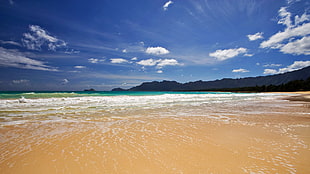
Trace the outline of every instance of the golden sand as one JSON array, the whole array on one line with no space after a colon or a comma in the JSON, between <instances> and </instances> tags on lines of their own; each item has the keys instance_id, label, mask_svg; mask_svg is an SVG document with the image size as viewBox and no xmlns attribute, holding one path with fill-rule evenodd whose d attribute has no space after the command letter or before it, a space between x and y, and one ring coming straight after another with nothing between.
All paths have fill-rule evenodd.
<instances>
[{"instance_id":1,"label":"golden sand","mask_svg":"<svg viewBox=\"0 0 310 174\"><path fill-rule=\"evenodd\" d=\"M53 174L57 173L76 174L107 173L105 174L122 173L182 173L186 174L205 173L310 173L310 124L309 109L306 104L301 103L297 106L279 109L258 106L251 108L242 108L242 106L235 106L235 112L242 111L242 115L238 115L238 119L228 119L224 117L220 117L221 113L212 113L213 118L202 116L168 116L154 115L150 117L139 117L115 118L112 123L110 119L98 121L39 122L35 121L17 125L4 126L0 128L0 171L4 174ZM146 110L131 114L139 115L155 114L155 110ZM267 114L249 113L243 111L253 109L257 112L268 110ZM293 115L294 109L304 114ZM204 107L198 107L197 112L203 112Z\"/></svg>"}]
</instances>

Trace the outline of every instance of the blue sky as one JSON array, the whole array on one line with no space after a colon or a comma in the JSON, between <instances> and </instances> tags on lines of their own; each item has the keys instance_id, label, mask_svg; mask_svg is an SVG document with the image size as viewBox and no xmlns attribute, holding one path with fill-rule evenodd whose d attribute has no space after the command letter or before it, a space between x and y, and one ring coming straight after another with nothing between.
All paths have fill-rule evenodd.
<instances>
[{"instance_id":1,"label":"blue sky","mask_svg":"<svg viewBox=\"0 0 310 174\"><path fill-rule=\"evenodd\" d=\"M305 0L175 0L171 1L163 0L95 0L91 1L71 0L62 1L58 0L41 1L33 0L2 0L0 6L0 90L82 90L88 88L94 88L98 90L109 90L115 87L129 88L146 81L174 80L180 82L186 82L200 80L206 81L227 78L238 78L268 75L282 73L299 69L310 65L310 2Z\"/></svg>"}]
</instances>

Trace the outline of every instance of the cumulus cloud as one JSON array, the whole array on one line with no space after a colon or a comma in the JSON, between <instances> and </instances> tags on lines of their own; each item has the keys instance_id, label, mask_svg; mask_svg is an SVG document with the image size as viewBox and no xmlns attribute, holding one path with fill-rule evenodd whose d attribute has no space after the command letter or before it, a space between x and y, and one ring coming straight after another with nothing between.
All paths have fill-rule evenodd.
<instances>
[{"instance_id":1,"label":"cumulus cloud","mask_svg":"<svg viewBox=\"0 0 310 174\"><path fill-rule=\"evenodd\" d=\"M283 68L279 69L279 73L283 73L297 70L310 66L310 61L294 61L294 63L293 64L288 66L285 68Z\"/></svg>"},{"instance_id":2,"label":"cumulus cloud","mask_svg":"<svg viewBox=\"0 0 310 174\"><path fill-rule=\"evenodd\" d=\"M309 37L310 31L310 24L308 21L310 20L310 16L306 12L300 16L296 15L294 18L294 21L292 20L293 16L287 9L287 7L281 7L279 11L278 10L279 17L278 24L284 25L286 27L284 31L280 31L277 33L273 35L267 40L262 42L260 45L261 48L265 48L278 49L283 53L287 54L302 55L309 55L310 41Z\"/></svg>"},{"instance_id":3,"label":"cumulus cloud","mask_svg":"<svg viewBox=\"0 0 310 174\"><path fill-rule=\"evenodd\" d=\"M287 7L281 7L279 11L278 11L280 19L279 18L278 24L282 24L288 27L288 28L292 27L291 15L292 15L291 13L287 11Z\"/></svg>"},{"instance_id":4,"label":"cumulus cloud","mask_svg":"<svg viewBox=\"0 0 310 174\"><path fill-rule=\"evenodd\" d=\"M129 62L125 59L121 58L112 58L110 59L111 63L118 64L125 63Z\"/></svg>"},{"instance_id":5,"label":"cumulus cloud","mask_svg":"<svg viewBox=\"0 0 310 174\"><path fill-rule=\"evenodd\" d=\"M257 33L256 33L252 35L247 35L248 39L251 41L258 40L259 39L263 39L263 35L262 37L263 33L264 32L259 32Z\"/></svg>"},{"instance_id":6,"label":"cumulus cloud","mask_svg":"<svg viewBox=\"0 0 310 174\"><path fill-rule=\"evenodd\" d=\"M266 69L264 70L264 74L273 74L284 73L293 71L297 70L310 66L310 61L294 61L294 63L284 68L280 68L279 70L271 69Z\"/></svg>"},{"instance_id":7,"label":"cumulus cloud","mask_svg":"<svg viewBox=\"0 0 310 174\"><path fill-rule=\"evenodd\" d=\"M29 28L30 32L28 33L24 33L23 35L22 42L24 46L28 49L33 50L40 50L43 48L41 47L45 47L49 50L56 51L57 48L65 47L67 45L66 42L56 37L51 35L48 31L45 30L39 26L35 25L29 25Z\"/></svg>"},{"instance_id":8,"label":"cumulus cloud","mask_svg":"<svg viewBox=\"0 0 310 174\"><path fill-rule=\"evenodd\" d=\"M181 65L177 60L173 59L163 59L165 60L160 60L157 65L156 67L160 69L164 67L165 66L174 66Z\"/></svg>"},{"instance_id":9,"label":"cumulus cloud","mask_svg":"<svg viewBox=\"0 0 310 174\"><path fill-rule=\"evenodd\" d=\"M168 8L171 4L175 3L174 2L170 0L171 1L166 2L163 6L163 8L165 11L169 9Z\"/></svg>"},{"instance_id":10,"label":"cumulus cloud","mask_svg":"<svg viewBox=\"0 0 310 174\"><path fill-rule=\"evenodd\" d=\"M306 36L301 39L297 40L294 41L286 44L280 49L281 51L282 52L288 54L294 54L299 55L303 54L306 55L310 55L310 37L308 36Z\"/></svg>"},{"instance_id":11,"label":"cumulus cloud","mask_svg":"<svg viewBox=\"0 0 310 174\"><path fill-rule=\"evenodd\" d=\"M277 70L273 69L265 69L264 72L264 74L270 75L271 74L276 74L279 72Z\"/></svg>"},{"instance_id":12,"label":"cumulus cloud","mask_svg":"<svg viewBox=\"0 0 310 174\"><path fill-rule=\"evenodd\" d=\"M231 49L217 50L214 52L209 54L209 56L214 57L218 60L220 61L224 61L224 60L232 58L238 56L240 54L246 53L247 51L247 49L245 48L239 47L241 48Z\"/></svg>"},{"instance_id":13,"label":"cumulus cloud","mask_svg":"<svg viewBox=\"0 0 310 174\"><path fill-rule=\"evenodd\" d=\"M236 69L232 70L232 72L237 73L245 73L250 71L245 69L239 68L241 69Z\"/></svg>"},{"instance_id":14,"label":"cumulus cloud","mask_svg":"<svg viewBox=\"0 0 310 174\"><path fill-rule=\"evenodd\" d=\"M136 63L143 66L154 66L161 60L149 59L145 59L147 60L142 60Z\"/></svg>"},{"instance_id":15,"label":"cumulus cloud","mask_svg":"<svg viewBox=\"0 0 310 174\"><path fill-rule=\"evenodd\" d=\"M145 52L148 54L158 55L162 55L170 53L169 52L169 50L165 49L167 48L159 47L148 47Z\"/></svg>"},{"instance_id":16,"label":"cumulus cloud","mask_svg":"<svg viewBox=\"0 0 310 174\"><path fill-rule=\"evenodd\" d=\"M146 59L147 60L142 60L136 63L143 66L156 66L157 69L161 69L166 66L174 66L183 65L181 64L176 60L174 59Z\"/></svg>"},{"instance_id":17,"label":"cumulus cloud","mask_svg":"<svg viewBox=\"0 0 310 174\"><path fill-rule=\"evenodd\" d=\"M99 59L94 58L90 58L89 57L88 62L95 64L99 62Z\"/></svg>"},{"instance_id":18,"label":"cumulus cloud","mask_svg":"<svg viewBox=\"0 0 310 174\"><path fill-rule=\"evenodd\" d=\"M28 57L23 53L18 51L18 50L7 49L2 47L0 47L0 66L9 67L11 67L25 69L39 70L46 71L58 71L57 68L49 66L45 64L47 62L44 62L32 59Z\"/></svg>"},{"instance_id":19,"label":"cumulus cloud","mask_svg":"<svg viewBox=\"0 0 310 174\"><path fill-rule=\"evenodd\" d=\"M292 39L295 37L303 37L309 34L310 34L310 23L306 23L302 25L294 28L289 28L282 32L279 32L272 36L267 40L262 42L260 45L261 48L271 48L275 49L280 48L286 44L281 42L283 42L290 39L291 37Z\"/></svg>"}]
</instances>

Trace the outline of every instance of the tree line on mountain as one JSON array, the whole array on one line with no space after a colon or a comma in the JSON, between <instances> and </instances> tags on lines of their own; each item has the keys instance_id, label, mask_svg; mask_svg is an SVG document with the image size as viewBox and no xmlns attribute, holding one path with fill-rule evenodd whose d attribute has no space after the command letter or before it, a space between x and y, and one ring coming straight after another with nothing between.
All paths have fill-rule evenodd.
<instances>
[{"instance_id":1,"label":"tree line on mountain","mask_svg":"<svg viewBox=\"0 0 310 174\"><path fill-rule=\"evenodd\" d=\"M220 91L242 92L286 92L305 91L310 91L310 76L308 79L304 80L297 80L291 81L287 83L279 85L266 85L250 87L231 88L218 89L214 89L202 90L200 91L211 91L215 90Z\"/></svg>"},{"instance_id":2,"label":"tree line on mountain","mask_svg":"<svg viewBox=\"0 0 310 174\"><path fill-rule=\"evenodd\" d=\"M225 78L220 80L206 81L201 81L203 80L193 82L181 83L174 81L166 81L168 80L161 81L145 82L140 85L128 89L116 88L112 91L172 91L237 91L270 92L298 91L301 90L309 90L310 66L302 69L297 70L280 74L271 75L267 76L249 77L236 79L229 78Z\"/></svg>"}]
</instances>

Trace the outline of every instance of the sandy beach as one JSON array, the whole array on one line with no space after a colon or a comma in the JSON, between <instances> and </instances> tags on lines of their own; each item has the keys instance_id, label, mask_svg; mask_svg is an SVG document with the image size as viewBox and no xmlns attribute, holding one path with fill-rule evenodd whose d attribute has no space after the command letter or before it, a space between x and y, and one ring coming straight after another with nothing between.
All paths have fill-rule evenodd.
<instances>
[{"instance_id":1,"label":"sandy beach","mask_svg":"<svg viewBox=\"0 0 310 174\"><path fill-rule=\"evenodd\" d=\"M310 110L308 102L283 100L286 96L280 96L269 98L263 98L247 99L237 103L230 102L222 103L211 103L201 102L195 105L176 105L157 108L121 109L113 111L113 117L99 110L88 115L86 119L79 120L75 119L57 120L35 120L13 124L8 124L0 126L0 172L7 174L30 173L34 174L39 173L110 173L214 173L310 173L309 165L310 161Z\"/></svg>"}]
</instances>

